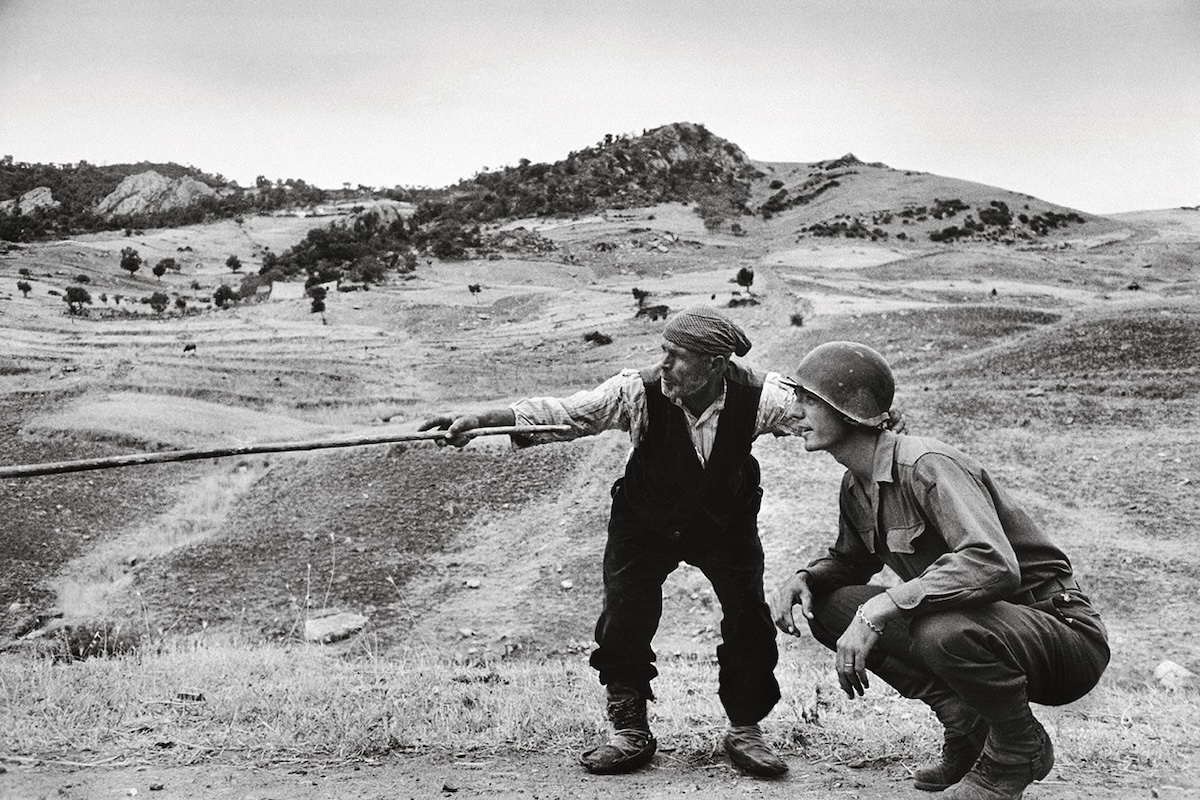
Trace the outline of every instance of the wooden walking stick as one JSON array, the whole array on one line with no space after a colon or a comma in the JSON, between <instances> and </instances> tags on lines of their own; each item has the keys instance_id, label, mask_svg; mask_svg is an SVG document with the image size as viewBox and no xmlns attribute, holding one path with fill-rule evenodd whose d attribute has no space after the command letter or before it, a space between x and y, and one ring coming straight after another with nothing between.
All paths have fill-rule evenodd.
<instances>
[{"instance_id":1,"label":"wooden walking stick","mask_svg":"<svg viewBox=\"0 0 1200 800\"><path fill-rule=\"evenodd\" d=\"M184 450L102 457L72 461L22 465L0 466L0 478L28 477L153 464L265 453L303 451L394 443L423 440L434 440L447 438L449 434L441 429L400 434L382 434L336 439L254 444L220 448ZM571 429L565 425L524 425L472 429L461 434L469 438L498 435L522 435L538 433L565 433Z\"/></svg>"}]
</instances>

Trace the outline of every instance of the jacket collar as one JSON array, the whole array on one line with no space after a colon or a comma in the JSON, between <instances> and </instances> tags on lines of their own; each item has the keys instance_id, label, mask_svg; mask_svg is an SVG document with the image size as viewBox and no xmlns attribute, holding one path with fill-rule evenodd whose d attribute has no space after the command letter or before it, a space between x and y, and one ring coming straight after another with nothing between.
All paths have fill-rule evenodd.
<instances>
[{"instance_id":1,"label":"jacket collar","mask_svg":"<svg viewBox=\"0 0 1200 800\"><path fill-rule=\"evenodd\" d=\"M863 486L851 472L852 491L859 496L860 501L871 509L871 519L877 524L879 513L879 483L894 483L894 469L896 458L896 450L899 443L899 435L885 430L878 437L873 457L871 482L869 486ZM865 545L872 554L876 551L875 536L862 537Z\"/></svg>"}]
</instances>

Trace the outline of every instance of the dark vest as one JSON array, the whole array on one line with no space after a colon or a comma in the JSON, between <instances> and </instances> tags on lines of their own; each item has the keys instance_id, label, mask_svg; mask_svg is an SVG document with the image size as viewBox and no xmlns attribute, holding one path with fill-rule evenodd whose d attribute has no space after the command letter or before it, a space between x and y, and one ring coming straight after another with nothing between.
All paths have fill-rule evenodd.
<instances>
[{"instance_id":1,"label":"dark vest","mask_svg":"<svg viewBox=\"0 0 1200 800\"><path fill-rule=\"evenodd\" d=\"M726 370L726 398L708 463L702 468L689 435L684 411L661 393L659 366L642 370L648 414L644 435L628 460L618 499L642 523L667 532L679 531L701 535L718 533L739 518L757 513L760 495L760 467L751 452L764 376L733 363Z\"/></svg>"}]
</instances>

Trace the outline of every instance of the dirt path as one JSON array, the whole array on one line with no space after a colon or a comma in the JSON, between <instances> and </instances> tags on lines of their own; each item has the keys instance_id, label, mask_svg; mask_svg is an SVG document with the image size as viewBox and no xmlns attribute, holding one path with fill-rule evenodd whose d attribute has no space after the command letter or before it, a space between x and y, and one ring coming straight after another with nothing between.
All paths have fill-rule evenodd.
<instances>
[{"instance_id":1,"label":"dirt path","mask_svg":"<svg viewBox=\"0 0 1200 800\"><path fill-rule=\"evenodd\" d=\"M568 755L518 754L491 757L418 756L398 757L353 767L323 768L301 762L268 768L214 764L181 767L137 766L82 768L22 764L0 775L0 800L77 800L141 796L177 800L188 797L206 800L343 800L488 797L497 800L528 800L532 798L668 798L702 796L713 800L853 798L927 800L937 796L911 788L904 765L860 768L789 758L791 773L777 782L742 775L721 757L699 765L689 765L662 753L649 768L627 776L591 776L580 769ZM1025 792L1026 800L1122 800L1133 797L1155 797L1168 800L1196 797L1196 789L1158 781L1135 783L1120 775L1102 785L1077 783L1053 775Z\"/></svg>"}]
</instances>

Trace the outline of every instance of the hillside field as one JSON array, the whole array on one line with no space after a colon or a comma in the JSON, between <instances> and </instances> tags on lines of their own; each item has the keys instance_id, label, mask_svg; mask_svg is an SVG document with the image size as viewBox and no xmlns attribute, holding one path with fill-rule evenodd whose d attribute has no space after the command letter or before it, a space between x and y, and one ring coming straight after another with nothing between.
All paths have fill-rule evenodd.
<instances>
[{"instance_id":1,"label":"hillside field","mask_svg":"<svg viewBox=\"0 0 1200 800\"><path fill-rule=\"evenodd\" d=\"M0 466L123 454L414 430L424 418L539 394L564 394L658 358L662 321L636 317L635 287L673 310L704 302L726 307L755 343L747 362L788 373L814 344L839 338L865 341L889 357L910 432L939 437L982 459L1064 547L1110 630L1114 659L1099 689L1070 707L1038 710L1059 748L1058 767L1027 798L1200 797L1200 742L1195 687L1169 692L1153 676L1164 660L1200 673L1200 550L1193 535L1200 506L1200 211L1182 209L1094 219L1027 244L876 241L796 235L804 220L787 211L738 235L707 230L692 209L678 204L565 219L508 222L557 243L550 253L507 252L495 260L422 261L413 276L361 291L329 293L323 315L292 290L218 310L201 298L232 278L224 260L237 253L252 271L265 246L281 251L322 220L268 216L138 234L102 233L0 251ZM629 439L616 434L513 452L502 439L479 439L460 452L415 442L1 480L0 679L7 700L0 730L0 797L115 796L127 787L166 783L165 797L264 797L285 786L289 796L607 796L618 783L586 776L573 756L604 730L600 692L585 661L601 596L600 570L610 484L621 473ZM685 565L667 583L657 647L664 676L656 705L664 747L653 767L623 785L641 796L926 797L908 786L908 770L934 752L937 732L928 711L875 684L865 703L838 698L831 657L810 639L780 641L785 700L766 723L793 770L779 785L739 777L716 750L721 723L712 658L720 612L702 575ZM470 688L474 703L494 703L529 671L534 698L556 697L566 725L544 730L529 719L517 745L497 738L484 720L395 746L412 718L364 731L361 750L298 752L247 710L272 695L255 658L309 659L324 677L386 674L402 684L409 662L446 664L446 695ZM833 542L839 467L795 440L759 441L765 496L760 520L769 590ZM112 729L85 711L59 734L24 719L52 713L53 674L96 688L153 679L179 649L196 652L192 684L207 698L207 711L156 705L158 694L128 696ZM138 640L135 654L48 665L57 643L79 629ZM304 621L334 608L368 617L364 632L331 646L303 644ZM127 275L117 267L121 248L134 245L148 262L178 256L179 273ZM157 291L188 298L189 315L130 301ZM69 314L60 292L84 284L94 301L82 315ZM224 746L161 747L162 739L217 741ZM733 277L748 265L756 277L747 291ZM605 346L584 339L594 331L612 338ZM430 715L456 715L429 699Z\"/></svg>"}]
</instances>

